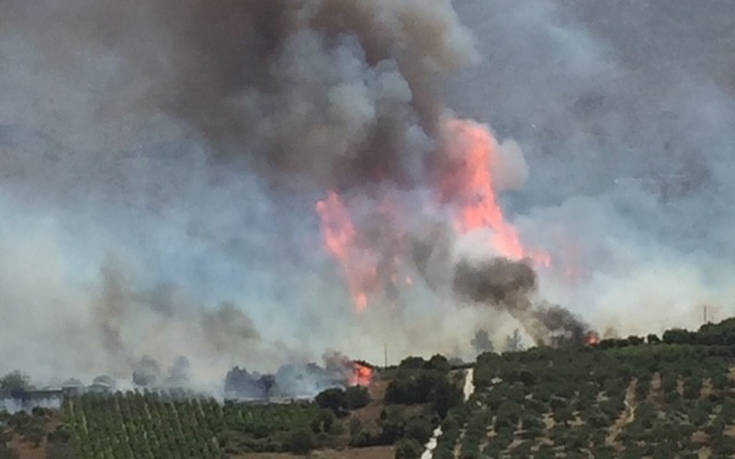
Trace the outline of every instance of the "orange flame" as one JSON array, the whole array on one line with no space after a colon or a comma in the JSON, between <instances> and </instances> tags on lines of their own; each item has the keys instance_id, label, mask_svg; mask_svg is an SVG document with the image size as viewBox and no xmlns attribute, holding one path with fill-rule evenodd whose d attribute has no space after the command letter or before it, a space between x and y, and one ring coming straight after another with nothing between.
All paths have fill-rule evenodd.
<instances>
[{"instance_id":1,"label":"orange flame","mask_svg":"<svg viewBox=\"0 0 735 459\"><path fill-rule=\"evenodd\" d=\"M597 333L593 331L589 331L587 335L585 340L585 344L593 347L598 345L599 343L599 337Z\"/></svg>"},{"instance_id":2,"label":"orange flame","mask_svg":"<svg viewBox=\"0 0 735 459\"><path fill-rule=\"evenodd\" d=\"M352 374L349 379L348 384L351 386L369 386L372 380L373 374L373 370L370 366L357 362L352 362Z\"/></svg>"},{"instance_id":3,"label":"orange flame","mask_svg":"<svg viewBox=\"0 0 735 459\"><path fill-rule=\"evenodd\" d=\"M367 291L370 285L374 283L376 276L376 265L366 254L360 254L356 242L356 231L349 214L339 195L333 191L329 191L327 198L317 203L316 210L320 217L324 243L327 249L340 264L344 273L353 302L358 312L362 311L367 307L368 301Z\"/></svg>"},{"instance_id":4,"label":"orange flame","mask_svg":"<svg viewBox=\"0 0 735 459\"><path fill-rule=\"evenodd\" d=\"M442 198L446 201L451 201L459 205L460 210L455 223L459 231L464 233L475 229L488 227L494 230L492 245L501 255L511 259L529 258L537 265L550 266L550 256L544 252L526 249L521 243L517 229L506 221L496 197L491 170L496 161L495 140L486 127L468 120L450 119L445 124L445 134L449 140L446 145L451 163L442 180L441 188Z\"/></svg>"}]
</instances>

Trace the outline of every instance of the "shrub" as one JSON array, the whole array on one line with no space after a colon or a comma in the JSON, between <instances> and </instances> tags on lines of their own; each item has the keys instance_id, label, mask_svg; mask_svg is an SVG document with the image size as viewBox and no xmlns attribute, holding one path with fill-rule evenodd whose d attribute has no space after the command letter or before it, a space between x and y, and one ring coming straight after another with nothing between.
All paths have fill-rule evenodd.
<instances>
[{"instance_id":1,"label":"shrub","mask_svg":"<svg viewBox=\"0 0 735 459\"><path fill-rule=\"evenodd\" d=\"M335 421L335 415L333 411L329 409L322 409L316 417L312 420L311 427L313 432L316 433L329 432L332 426Z\"/></svg>"},{"instance_id":2,"label":"shrub","mask_svg":"<svg viewBox=\"0 0 735 459\"><path fill-rule=\"evenodd\" d=\"M366 429L362 429L356 434L351 436L350 445L354 447L365 447L374 446L380 444L380 439L377 435L370 431Z\"/></svg>"},{"instance_id":3,"label":"shrub","mask_svg":"<svg viewBox=\"0 0 735 459\"><path fill-rule=\"evenodd\" d=\"M316 396L315 400L319 407L327 409L330 409L335 412L339 412L343 408L347 407L347 399L344 390L339 388L332 388L323 391Z\"/></svg>"},{"instance_id":4,"label":"shrub","mask_svg":"<svg viewBox=\"0 0 735 459\"><path fill-rule=\"evenodd\" d=\"M367 388L362 386L355 386L345 389L345 400L347 408L352 409L358 409L363 407L367 405L371 400L369 393Z\"/></svg>"},{"instance_id":5,"label":"shrub","mask_svg":"<svg viewBox=\"0 0 735 459\"><path fill-rule=\"evenodd\" d=\"M439 371L445 373L450 371L451 366L448 360L443 356L439 354L435 354L437 355L432 356L425 366L425 368Z\"/></svg>"},{"instance_id":6,"label":"shrub","mask_svg":"<svg viewBox=\"0 0 735 459\"><path fill-rule=\"evenodd\" d=\"M399 367L401 369L422 369L426 367L427 363L423 358L415 356L407 357L400 362Z\"/></svg>"},{"instance_id":7,"label":"shrub","mask_svg":"<svg viewBox=\"0 0 735 459\"><path fill-rule=\"evenodd\" d=\"M351 436L354 436L358 434L362 429L362 423L360 419L355 417L352 417L349 422L349 431Z\"/></svg>"},{"instance_id":8,"label":"shrub","mask_svg":"<svg viewBox=\"0 0 735 459\"><path fill-rule=\"evenodd\" d=\"M396 412L389 414L386 420L382 421L381 426L380 443L387 444L393 444L399 439L403 437L406 423L404 419Z\"/></svg>"},{"instance_id":9,"label":"shrub","mask_svg":"<svg viewBox=\"0 0 735 459\"><path fill-rule=\"evenodd\" d=\"M17 459L19 456L17 452L16 451L9 448L4 445L0 445L0 459Z\"/></svg>"},{"instance_id":10,"label":"shrub","mask_svg":"<svg viewBox=\"0 0 735 459\"><path fill-rule=\"evenodd\" d=\"M403 439L396 445L395 450L395 459L415 459L420 457L423 451L423 447L420 443L413 439Z\"/></svg>"},{"instance_id":11,"label":"shrub","mask_svg":"<svg viewBox=\"0 0 735 459\"><path fill-rule=\"evenodd\" d=\"M664 343L669 344L689 344L693 342L694 338L693 334L686 330L682 329L673 329L663 332L662 339Z\"/></svg>"},{"instance_id":12,"label":"shrub","mask_svg":"<svg viewBox=\"0 0 735 459\"><path fill-rule=\"evenodd\" d=\"M284 448L288 451L297 454L307 454L314 448L315 444L313 434L309 430L303 429L298 429L289 434L284 444Z\"/></svg>"},{"instance_id":13,"label":"shrub","mask_svg":"<svg viewBox=\"0 0 735 459\"><path fill-rule=\"evenodd\" d=\"M410 420L405 427L405 437L417 440L420 444L424 444L432 437L432 426L426 418L422 417L418 417Z\"/></svg>"}]
</instances>

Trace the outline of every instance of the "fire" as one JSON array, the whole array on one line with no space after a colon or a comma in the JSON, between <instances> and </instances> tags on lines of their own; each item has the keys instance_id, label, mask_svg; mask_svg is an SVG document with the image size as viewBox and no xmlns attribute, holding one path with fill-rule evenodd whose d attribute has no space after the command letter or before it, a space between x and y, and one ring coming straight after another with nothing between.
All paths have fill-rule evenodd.
<instances>
[{"instance_id":1,"label":"fire","mask_svg":"<svg viewBox=\"0 0 735 459\"><path fill-rule=\"evenodd\" d=\"M346 279L349 291L356 309L359 312L365 309L368 303L368 296L367 292L370 285L374 283L377 275L376 264L368 254L362 253L356 243L357 234L351 218L339 195L333 191L329 191L327 198L317 203L316 210L320 218L324 243L327 249L339 263Z\"/></svg>"},{"instance_id":2,"label":"fire","mask_svg":"<svg viewBox=\"0 0 735 459\"><path fill-rule=\"evenodd\" d=\"M590 331L586 336L585 340L585 344L593 347L598 345L599 343L599 335L594 331Z\"/></svg>"},{"instance_id":3,"label":"fire","mask_svg":"<svg viewBox=\"0 0 735 459\"><path fill-rule=\"evenodd\" d=\"M349 379L348 384L351 386L369 386L372 380L373 375L373 371L372 367L362 363L358 362L352 362L352 374Z\"/></svg>"},{"instance_id":4,"label":"fire","mask_svg":"<svg viewBox=\"0 0 735 459\"><path fill-rule=\"evenodd\" d=\"M491 170L497 166L496 142L487 127L468 120L450 119L443 126L443 149L438 163L434 164L439 175L439 205L449 207L454 213L455 227L458 233L466 233L476 229L489 228L494 231L490 241L498 255L514 260L529 259L537 266L550 266L551 260L547 253L525 247L516 228L505 219L497 198ZM407 252L402 223L407 212L421 211L415 208L402 208L393 201L394 194L385 194L375 206L366 227L356 228L347 206L337 192L329 191L326 197L315 205L320 218L325 248L339 264L356 310L360 312L366 309L372 297L378 298L381 293L389 297L395 296L398 290L412 288L414 280L406 269L405 256ZM379 247L368 246L377 242Z\"/></svg>"},{"instance_id":5,"label":"fire","mask_svg":"<svg viewBox=\"0 0 735 459\"><path fill-rule=\"evenodd\" d=\"M495 231L491 243L499 254L514 260L529 258L536 264L542 266L550 266L550 258L547 253L528 249L523 246L516 228L506 221L497 200L491 170L496 158L496 142L486 127L470 121L450 118L445 125L445 135L449 140L446 145L450 161L447 173L442 177L441 194L444 202L453 202L460 207L455 223L460 232L465 233L475 229L489 227Z\"/></svg>"}]
</instances>

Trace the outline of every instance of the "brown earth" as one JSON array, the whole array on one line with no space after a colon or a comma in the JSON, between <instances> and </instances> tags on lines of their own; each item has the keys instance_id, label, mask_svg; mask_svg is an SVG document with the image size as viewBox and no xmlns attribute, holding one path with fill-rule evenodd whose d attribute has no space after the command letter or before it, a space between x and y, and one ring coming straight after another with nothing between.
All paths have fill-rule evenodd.
<instances>
[{"instance_id":1,"label":"brown earth","mask_svg":"<svg viewBox=\"0 0 735 459\"><path fill-rule=\"evenodd\" d=\"M627 387L624 400L625 408L613 425L609 428L609 433L606 439L606 444L614 447L619 450L623 447L617 442L617 438L625 426L633 421L635 417L635 390L637 383L637 379L633 378Z\"/></svg>"},{"instance_id":2,"label":"brown earth","mask_svg":"<svg viewBox=\"0 0 735 459\"><path fill-rule=\"evenodd\" d=\"M36 446L31 442L24 441L21 435L13 432L13 437L7 444L8 447L18 453L20 459L46 459L46 453L47 439L45 436L39 446ZM58 413L51 413L48 422L44 425L44 429L47 434L53 432L61 423L58 417Z\"/></svg>"}]
</instances>

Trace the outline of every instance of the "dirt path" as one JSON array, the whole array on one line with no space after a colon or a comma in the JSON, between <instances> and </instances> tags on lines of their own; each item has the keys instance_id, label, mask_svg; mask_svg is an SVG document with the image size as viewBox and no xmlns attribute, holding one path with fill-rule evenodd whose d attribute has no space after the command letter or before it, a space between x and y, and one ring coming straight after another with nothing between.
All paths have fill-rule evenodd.
<instances>
[{"instance_id":1,"label":"dirt path","mask_svg":"<svg viewBox=\"0 0 735 459\"><path fill-rule=\"evenodd\" d=\"M425 450L421 456L421 459L432 459L434 450L435 450L438 444L438 439L443 433L440 426L434 430L432 438L429 441L425 446ZM466 402L474 392L475 388L473 381L474 369L470 367L465 373L465 379L463 389L464 401ZM455 457L458 457L459 451L455 447Z\"/></svg>"},{"instance_id":2,"label":"dirt path","mask_svg":"<svg viewBox=\"0 0 735 459\"><path fill-rule=\"evenodd\" d=\"M466 402L475 391L475 387L473 382L474 368L469 368L466 373L464 386L463 391L464 395L464 399Z\"/></svg>"},{"instance_id":3,"label":"dirt path","mask_svg":"<svg viewBox=\"0 0 735 459\"><path fill-rule=\"evenodd\" d=\"M609 446L616 446L616 442L617 438L627 424L631 423L635 418L635 389L637 385L637 379L633 378L627 387L624 402L625 408L613 425L611 426L605 443Z\"/></svg>"},{"instance_id":4,"label":"dirt path","mask_svg":"<svg viewBox=\"0 0 735 459\"><path fill-rule=\"evenodd\" d=\"M433 432L433 436L425 446L426 448L421 457L421 459L432 459L433 455L433 452L436 448L438 444L438 438L442 435L442 431L441 426L436 428Z\"/></svg>"}]
</instances>

